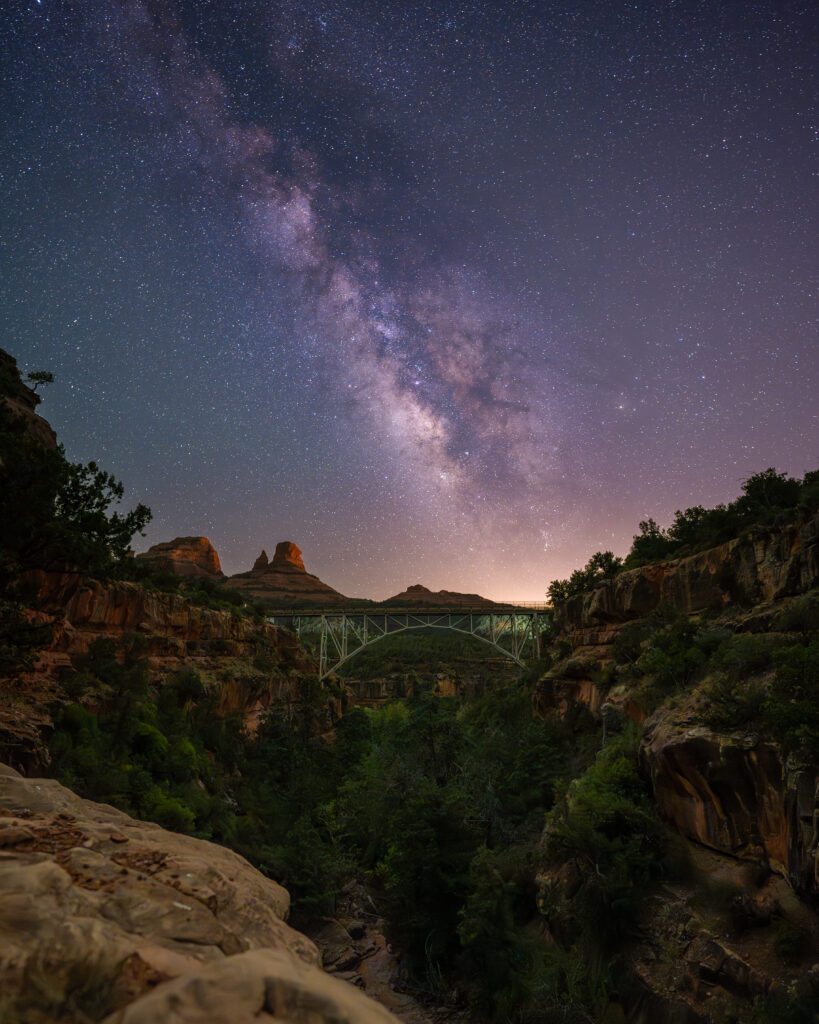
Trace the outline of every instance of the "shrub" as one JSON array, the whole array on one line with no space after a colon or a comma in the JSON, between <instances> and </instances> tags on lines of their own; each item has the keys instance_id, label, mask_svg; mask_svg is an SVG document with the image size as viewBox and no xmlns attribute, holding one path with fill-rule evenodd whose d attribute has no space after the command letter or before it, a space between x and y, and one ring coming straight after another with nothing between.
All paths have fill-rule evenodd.
<instances>
[{"instance_id":1,"label":"shrub","mask_svg":"<svg viewBox=\"0 0 819 1024\"><path fill-rule=\"evenodd\" d=\"M547 816L547 857L553 863L576 859L580 865L582 881L572 903L572 913L580 944L595 962L604 963L615 957L623 941L633 936L646 887L664 875L664 834L637 767L638 732L630 727L599 752L594 762L569 788L565 801Z\"/></svg>"},{"instance_id":2,"label":"shrub","mask_svg":"<svg viewBox=\"0 0 819 1024\"><path fill-rule=\"evenodd\" d=\"M798 752L816 762L819 758L819 702L816 697L819 686L819 639L807 645L795 645L778 650L774 656L776 671L764 709L766 721L787 753Z\"/></svg>"},{"instance_id":3,"label":"shrub","mask_svg":"<svg viewBox=\"0 0 819 1024\"><path fill-rule=\"evenodd\" d=\"M777 926L773 941L773 946L776 953L783 962L789 965L794 965L798 963L809 944L808 937L803 930L788 920L781 920Z\"/></svg>"}]
</instances>

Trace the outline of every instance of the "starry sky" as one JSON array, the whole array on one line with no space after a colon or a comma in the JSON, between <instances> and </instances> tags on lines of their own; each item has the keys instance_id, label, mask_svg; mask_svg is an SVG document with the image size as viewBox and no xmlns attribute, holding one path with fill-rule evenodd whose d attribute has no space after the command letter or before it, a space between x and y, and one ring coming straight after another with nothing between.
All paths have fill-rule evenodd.
<instances>
[{"instance_id":1,"label":"starry sky","mask_svg":"<svg viewBox=\"0 0 819 1024\"><path fill-rule=\"evenodd\" d=\"M749 475L770 465L798 476L819 465L819 346L816 323L819 13L812 2L460 2L201 0L197 2L34 0L2 4L0 39L5 87L0 102L0 285L4 346L26 370L51 370L56 377L41 406L73 460L95 459L125 482L127 501L150 504L155 518L137 549L179 535L206 534L228 573L247 570L260 549L287 538L302 547L307 568L346 594L382 598L415 584L531 601L601 548L625 554L641 517L668 524L676 508L731 500Z\"/></svg>"}]
</instances>

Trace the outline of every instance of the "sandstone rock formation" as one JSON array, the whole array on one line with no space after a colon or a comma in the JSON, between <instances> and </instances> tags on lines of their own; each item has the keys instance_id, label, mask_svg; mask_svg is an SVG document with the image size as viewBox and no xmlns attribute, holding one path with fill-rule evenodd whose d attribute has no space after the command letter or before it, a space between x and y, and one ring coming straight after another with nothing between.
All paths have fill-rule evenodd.
<instances>
[{"instance_id":1,"label":"sandstone rock formation","mask_svg":"<svg viewBox=\"0 0 819 1024\"><path fill-rule=\"evenodd\" d=\"M776 746L753 733L729 735L716 733L681 712L661 711L648 720L640 755L660 813L684 835L712 849L743 859L761 863L788 879L798 891L819 896L819 772L787 765Z\"/></svg>"},{"instance_id":2,"label":"sandstone rock formation","mask_svg":"<svg viewBox=\"0 0 819 1024\"><path fill-rule=\"evenodd\" d=\"M545 674L539 686L537 706L565 711L572 702L583 702L604 719L612 710L642 722L647 716L625 687L617 687L604 700L595 682L610 657L611 646L626 623L646 617L660 607L686 615L731 608L722 625L733 630L765 631L772 629L778 612L799 595L819 585L819 514L799 514L792 522L757 530L717 547L688 557L637 568L570 600L558 612L559 640L573 651ZM672 709L663 707L647 720L640 758L661 815L686 837L723 854L760 863L783 876L802 894L819 895L819 772L787 761L776 745L754 733L720 734L704 726L695 697Z\"/></svg>"},{"instance_id":3,"label":"sandstone rock formation","mask_svg":"<svg viewBox=\"0 0 819 1024\"><path fill-rule=\"evenodd\" d=\"M625 572L591 591L569 599L560 609L557 623L563 635L572 635L576 644L585 642L584 631L599 631L644 617L663 605L688 614L716 608L738 601L749 604L772 602L803 592L819 584L819 514L813 513L777 527L757 529L727 543L688 557L655 564Z\"/></svg>"},{"instance_id":4,"label":"sandstone rock formation","mask_svg":"<svg viewBox=\"0 0 819 1024\"><path fill-rule=\"evenodd\" d=\"M273 559L268 563L264 549L249 572L237 574L229 578L229 586L245 594L250 598L266 600L284 608L336 606L349 600L315 576L307 572L298 547L292 542L284 541L277 544Z\"/></svg>"},{"instance_id":5,"label":"sandstone rock formation","mask_svg":"<svg viewBox=\"0 0 819 1024\"><path fill-rule=\"evenodd\" d=\"M294 543L287 541L282 541L277 544L271 565L278 568L293 567L302 572L307 572L301 556L302 552Z\"/></svg>"},{"instance_id":6,"label":"sandstone rock formation","mask_svg":"<svg viewBox=\"0 0 819 1024\"><path fill-rule=\"evenodd\" d=\"M156 568L184 577L201 578L209 578L220 581L224 579L218 554L207 537L178 537L171 541L154 545L145 552L138 554L136 558L152 565Z\"/></svg>"},{"instance_id":7,"label":"sandstone rock formation","mask_svg":"<svg viewBox=\"0 0 819 1024\"><path fill-rule=\"evenodd\" d=\"M221 713L239 711L252 730L263 711L278 699L297 699L299 678L316 673L316 665L292 633L274 625L195 605L181 595L157 592L127 581L104 583L70 573L28 573L23 584L36 595L37 611L27 612L30 624L46 627L52 634L30 670L10 678L0 678L0 750L14 751L14 763L34 766L44 763L39 733L50 724L48 706L61 698L60 675L72 669L72 657L86 652L93 641L105 638L119 643L134 633L139 638L154 678L184 663L198 671L205 685L219 689ZM264 671L254 668L252 659L262 653L269 664Z\"/></svg>"},{"instance_id":8,"label":"sandstone rock formation","mask_svg":"<svg viewBox=\"0 0 819 1024\"><path fill-rule=\"evenodd\" d=\"M384 603L398 605L406 607L425 606L433 606L437 608L456 607L483 607L492 608L495 603L476 594L465 594L443 590L434 592L420 584L410 585L405 591L391 597Z\"/></svg>"},{"instance_id":9,"label":"sandstone rock formation","mask_svg":"<svg viewBox=\"0 0 819 1024\"><path fill-rule=\"evenodd\" d=\"M82 800L53 780L25 778L0 764L0 1022L64 1019L130 1024L207 1021L211 1024L269 1021L284 1024L396 1024L393 1016L351 985L322 973L315 945L286 924L289 894L231 850L135 820L112 807Z\"/></svg>"}]
</instances>

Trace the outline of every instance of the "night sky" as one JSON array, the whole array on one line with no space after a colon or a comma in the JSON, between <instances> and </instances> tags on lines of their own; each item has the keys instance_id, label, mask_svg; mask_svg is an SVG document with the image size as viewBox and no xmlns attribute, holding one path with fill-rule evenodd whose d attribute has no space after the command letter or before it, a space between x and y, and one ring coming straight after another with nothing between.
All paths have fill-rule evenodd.
<instances>
[{"instance_id":1,"label":"night sky","mask_svg":"<svg viewBox=\"0 0 819 1024\"><path fill-rule=\"evenodd\" d=\"M185 533L209 536L229 573L248 569L260 549L287 538L302 547L307 568L347 595L383 598L413 583L531 601L602 547L624 555L641 517L668 524L676 508L733 499L747 476L770 465L798 476L819 465L816 176L819 13L815 3L613 2L235 2L3 3L0 25L3 71L0 165L2 340L24 369L54 372L42 407L73 460L97 459L125 483L127 502L150 504L155 518L138 548Z\"/></svg>"}]
</instances>

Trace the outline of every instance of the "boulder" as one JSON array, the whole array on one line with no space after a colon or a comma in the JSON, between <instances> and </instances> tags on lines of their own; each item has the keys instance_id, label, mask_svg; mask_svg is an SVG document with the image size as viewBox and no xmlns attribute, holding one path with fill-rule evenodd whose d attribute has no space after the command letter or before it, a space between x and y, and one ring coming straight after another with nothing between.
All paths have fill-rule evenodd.
<instances>
[{"instance_id":1,"label":"boulder","mask_svg":"<svg viewBox=\"0 0 819 1024\"><path fill-rule=\"evenodd\" d=\"M229 849L136 820L110 806L83 800L52 779L28 779L0 764L0 1020L106 1019L111 1023L198 1020L218 1024L241 1021L336 1022L387 1024L395 1019L347 983L325 976L315 944L287 924L289 893Z\"/></svg>"}]
</instances>

